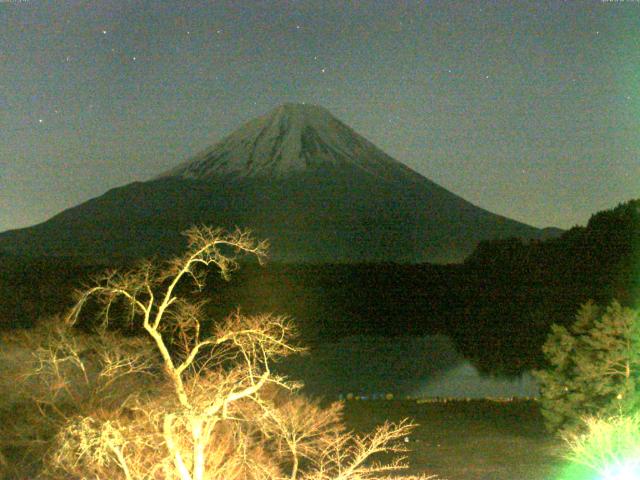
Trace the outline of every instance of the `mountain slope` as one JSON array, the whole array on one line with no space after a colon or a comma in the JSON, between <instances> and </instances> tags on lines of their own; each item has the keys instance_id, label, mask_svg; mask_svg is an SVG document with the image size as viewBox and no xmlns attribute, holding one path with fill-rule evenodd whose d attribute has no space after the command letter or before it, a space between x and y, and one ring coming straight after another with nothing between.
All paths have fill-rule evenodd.
<instances>
[{"instance_id":1,"label":"mountain slope","mask_svg":"<svg viewBox=\"0 0 640 480\"><path fill-rule=\"evenodd\" d=\"M178 233L196 222L219 226L251 228L257 237L270 239L272 257L277 261L330 262L390 261L417 262L460 262L483 239L512 237L537 238L544 236L543 231L489 212L473 205L396 161L320 107L286 104L246 124L214 146L148 182L138 182L111 190L102 196L65 211L34 227L0 234L0 250L22 254L77 255L95 258L165 254L182 248L182 240Z\"/></svg>"}]
</instances>

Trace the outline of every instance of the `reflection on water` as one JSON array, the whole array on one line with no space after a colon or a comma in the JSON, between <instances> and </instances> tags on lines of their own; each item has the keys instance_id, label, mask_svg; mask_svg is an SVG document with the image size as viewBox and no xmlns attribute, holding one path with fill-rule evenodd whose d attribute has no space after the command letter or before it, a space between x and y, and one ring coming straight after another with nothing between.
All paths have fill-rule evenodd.
<instances>
[{"instance_id":1,"label":"reflection on water","mask_svg":"<svg viewBox=\"0 0 640 480\"><path fill-rule=\"evenodd\" d=\"M514 379L481 376L475 368L457 352L451 340L442 334L418 337L399 337L391 338L368 336L350 336L339 341L317 345L305 356L288 359L279 366L279 371L304 382L309 393L333 396L348 392L368 394L390 392L401 395L470 398L499 397L532 397L538 395L537 385L529 373Z\"/></svg>"}]
</instances>

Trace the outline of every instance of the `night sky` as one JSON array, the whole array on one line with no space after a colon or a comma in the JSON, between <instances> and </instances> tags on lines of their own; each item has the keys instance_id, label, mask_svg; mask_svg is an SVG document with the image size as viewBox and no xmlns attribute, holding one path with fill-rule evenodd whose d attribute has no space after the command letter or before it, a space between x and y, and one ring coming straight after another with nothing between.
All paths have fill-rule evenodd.
<instances>
[{"instance_id":1,"label":"night sky","mask_svg":"<svg viewBox=\"0 0 640 480\"><path fill-rule=\"evenodd\" d=\"M591 214L640 195L640 1L363 1L258 1L126 0L80 1L0 0L0 231L31 225L114 187L155 176L230 133L243 122L288 101L320 104L396 159L462 197L486 209L539 227L584 225Z\"/></svg>"}]
</instances>

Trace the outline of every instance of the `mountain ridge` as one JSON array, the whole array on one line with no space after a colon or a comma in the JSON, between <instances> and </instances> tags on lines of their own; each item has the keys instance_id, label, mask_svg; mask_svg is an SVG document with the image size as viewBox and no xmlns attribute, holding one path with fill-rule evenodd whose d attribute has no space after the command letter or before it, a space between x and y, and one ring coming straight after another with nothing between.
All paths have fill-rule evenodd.
<instances>
[{"instance_id":1,"label":"mountain ridge","mask_svg":"<svg viewBox=\"0 0 640 480\"><path fill-rule=\"evenodd\" d=\"M547 236L544 231L477 207L394 159L321 107L295 104L285 104L243 125L216 144L146 182L136 182L113 189L100 196L59 213L42 224L0 234L0 249L12 253L91 256L101 258L173 254L183 248L183 240L179 233L194 224L204 223L227 228L239 227L252 229L257 237L271 240L273 260L289 262L461 262L481 240L506 237L541 238Z\"/></svg>"}]
</instances>

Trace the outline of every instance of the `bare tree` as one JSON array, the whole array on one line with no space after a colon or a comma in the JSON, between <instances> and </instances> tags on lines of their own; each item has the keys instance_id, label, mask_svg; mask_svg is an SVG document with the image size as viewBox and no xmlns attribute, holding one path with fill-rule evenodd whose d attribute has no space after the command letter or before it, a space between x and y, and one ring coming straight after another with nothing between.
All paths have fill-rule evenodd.
<instances>
[{"instance_id":1,"label":"bare tree","mask_svg":"<svg viewBox=\"0 0 640 480\"><path fill-rule=\"evenodd\" d=\"M38 468L52 437L63 428L86 416L101 416L108 411L114 412L124 409L131 394L153 381L153 349L143 338L125 337L113 332L85 333L74 328L58 316L41 321L34 329L4 332L1 339L5 347L0 352L2 402L0 408L0 448L9 448L13 453L7 462L7 471L3 474L8 478L30 478ZM21 455L15 457L17 447Z\"/></svg>"},{"instance_id":2,"label":"bare tree","mask_svg":"<svg viewBox=\"0 0 640 480\"><path fill-rule=\"evenodd\" d=\"M47 459L49 477L113 479L169 479L192 480L234 479L347 480L380 478L406 466L402 459L380 464L368 461L375 453L404 451L400 441L413 427L412 423L385 424L370 435L359 436L343 430L339 404L324 408L296 393L298 385L273 373L271 366L275 359L302 351L294 342L295 329L287 317L268 315L246 316L237 311L220 323L207 322L203 303L186 299L180 288L185 282L203 288L208 266L215 266L225 278L237 267L239 255L248 254L264 260L267 244L254 241L248 233L239 230L229 233L206 227L194 227L186 232L189 243L187 253L158 267L149 261L128 272L109 271L97 279L95 284L79 292L77 301L54 340L38 351L35 375L46 380L51 395L46 403L50 410L57 408L62 397L74 407L59 412L61 425ZM102 307L96 340L85 339L82 347L71 330L94 300ZM141 327L146 336L125 339L109 330L116 305L121 310L125 304L128 320ZM124 393L125 378L135 380ZM82 395L75 385L85 386Z\"/></svg>"}]
</instances>

